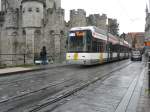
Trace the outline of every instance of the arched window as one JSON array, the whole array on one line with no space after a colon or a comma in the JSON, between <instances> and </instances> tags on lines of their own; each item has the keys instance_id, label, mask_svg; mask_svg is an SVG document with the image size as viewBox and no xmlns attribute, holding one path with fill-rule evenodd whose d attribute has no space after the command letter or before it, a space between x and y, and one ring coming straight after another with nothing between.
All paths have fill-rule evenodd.
<instances>
[{"instance_id":1,"label":"arched window","mask_svg":"<svg viewBox=\"0 0 150 112\"><path fill-rule=\"evenodd\" d=\"M51 35L53 35L55 33L54 30L52 30L48 33Z\"/></svg>"},{"instance_id":2,"label":"arched window","mask_svg":"<svg viewBox=\"0 0 150 112\"><path fill-rule=\"evenodd\" d=\"M40 9L38 8L36 8L36 12L40 12Z\"/></svg>"},{"instance_id":3,"label":"arched window","mask_svg":"<svg viewBox=\"0 0 150 112\"><path fill-rule=\"evenodd\" d=\"M62 35L64 35L64 31L61 30L60 33Z\"/></svg>"},{"instance_id":4,"label":"arched window","mask_svg":"<svg viewBox=\"0 0 150 112\"><path fill-rule=\"evenodd\" d=\"M26 35L26 31L24 29L22 32L23 35Z\"/></svg>"},{"instance_id":5,"label":"arched window","mask_svg":"<svg viewBox=\"0 0 150 112\"><path fill-rule=\"evenodd\" d=\"M35 34L40 35L41 35L41 30L37 30L36 29Z\"/></svg>"},{"instance_id":6,"label":"arched window","mask_svg":"<svg viewBox=\"0 0 150 112\"><path fill-rule=\"evenodd\" d=\"M22 13L25 13L25 8L23 8Z\"/></svg>"},{"instance_id":7,"label":"arched window","mask_svg":"<svg viewBox=\"0 0 150 112\"><path fill-rule=\"evenodd\" d=\"M27 11L32 12L32 8L31 7L27 9L29 10Z\"/></svg>"}]
</instances>

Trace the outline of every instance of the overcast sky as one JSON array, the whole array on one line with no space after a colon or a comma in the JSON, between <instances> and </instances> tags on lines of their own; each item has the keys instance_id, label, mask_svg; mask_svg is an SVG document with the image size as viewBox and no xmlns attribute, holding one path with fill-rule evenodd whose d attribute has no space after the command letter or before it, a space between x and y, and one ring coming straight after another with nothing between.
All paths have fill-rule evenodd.
<instances>
[{"instance_id":1,"label":"overcast sky","mask_svg":"<svg viewBox=\"0 0 150 112\"><path fill-rule=\"evenodd\" d=\"M148 0L61 0L62 2L62 8L64 8L66 12L65 17L66 20L70 19L69 18L69 10L74 9L79 9L77 8L83 9L87 12L87 16L90 14L98 13L99 14L106 13L108 17L117 19L120 25L120 33L125 32L125 33L130 32L142 32L144 31L145 21L145 13L146 3L148 3Z\"/></svg>"},{"instance_id":2,"label":"overcast sky","mask_svg":"<svg viewBox=\"0 0 150 112\"><path fill-rule=\"evenodd\" d=\"M84 9L87 13L87 15L97 13L101 14L103 13L107 14L108 17L117 19L120 25L120 33L125 32L125 33L130 32L144 32L145 20L145 12L146 4L148 0L62 0L62 8L66 9L66 17L65 17L68 21L69 15L69 10L72 9L79 9L77 8Z\"/></svg>"}]
</instances>

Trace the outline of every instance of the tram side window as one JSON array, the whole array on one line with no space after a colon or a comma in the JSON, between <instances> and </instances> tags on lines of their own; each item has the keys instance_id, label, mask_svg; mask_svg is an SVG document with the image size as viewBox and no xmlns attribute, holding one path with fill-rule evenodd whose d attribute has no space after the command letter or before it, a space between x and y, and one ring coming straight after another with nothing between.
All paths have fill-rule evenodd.
<instances>
[{"instance_id":1,"label":"tram side window","mask_svg":"<svg viewBox=\"0 0 150 112\"><path fill-rule=\"evenodd\" d=\"M120 46L120 52L123 53L123 48L124 47Z\"/></svg>"},{"instance_id":2,"label":"tram side window","mask_svg":"<svg viewBox=\"0 0 150 112\"><path fill-rule=\"evenodd\" d=\"M87 52L91 52L91 47L92 43L91 39L92 41L92 35L91 31L87 31L87 37L86 42L87 48Z\"/></svg>"},{"instance_id":3,"label":"tram side window","mask_svg":"<svg viewBox=\"0 0 150 112\"><path fill-rule=\"evenodd\" d=\"M104 42L103 40L100 44L100 52L104 52L105 49Z\"/></svg>"},{"instance_id":4,"label":"tram side window","mask_svg":"<svg viewBox=\"0 0 150 112\"><path fill-rule=\"evenodd\" d=\"M113 52L118 52L118 45L114 45L112 46Z\"/></svg>"},{"instance_id":5,"label":"tram side window","mask_svg":"<svg viewBox=\"0 0 150 112\"><path fill-rule=\"evenodd\" d=\"M101 51L100 50L101 44L99 40L97 43L97 52Z\"/></svg>"},{"instance_id":6,"label":"tram side window","mask_svg":"<svg viewBox=\"0 0 150 112\"><path fill-rule=\"evenodd\" d=\"M113 47L111 42L110 44L109 42L108 47L109 52L112 52L112 47Z\"/></svg>"},{"instance_id":7,"label":"tram side window","mask_svg":"<svg viewBox=\"0 0 150 112\"><path fill-rule=\"evenodd\" d=\"M116 45L113 45L113 52L116 52Z\"/></svg>"},{"instance_id":8,"label":"tram side window","mask_svg":"<svg viewBox=\"0 0 150 112\"><path fill-rule=\"evenodd\" d=\"M106 45L104 41L102 40L97 39L93 41L92 44L92 51L95 52L99 52L97 53L101 52L104 52L106 49Z\"/></svg>"},{"instance_id":9,"label":"tram side window","mask_svg":"<svg viewBox=\"0 0 150 112\"><path fill-rule=\"evenodd\" d=\"M93 41L92 46L92 52L97 52L97 42L95 41Z\"/></svg>"},{"instance_id":10,"label":"tram side window","mask_svg":"<svg viewBox=\"0 0 150 112\"><path fill-rule=\"evenodd\" d=\"M120 54L121 50L121 45L118 45L118 51Z\"/></svg>"},{"instance_id":11,"label":"tram side window","mask_svg":"<svg viewBox=\"0 0 150 112\"><path fill-rule=\"evenodd\" d=\"M112 52L115 52L115 45L112 45Z\"/></svg>"}]
</instances>

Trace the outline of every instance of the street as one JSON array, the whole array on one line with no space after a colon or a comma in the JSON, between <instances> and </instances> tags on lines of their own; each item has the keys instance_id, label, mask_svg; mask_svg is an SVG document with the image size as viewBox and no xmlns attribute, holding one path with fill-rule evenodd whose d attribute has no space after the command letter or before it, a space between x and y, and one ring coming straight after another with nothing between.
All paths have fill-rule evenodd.
<instances>
[{"instance_id":1,"label":"street","mask_svg":"<svg viewBox=\"0 0 150 112\"><path fill-rule=\"evenodd\" d=\"M37 110L42 112L45 111L50 112L48 111L59 112L84 112L82 111L91 112L99 111L106 112L114 112L117 107L126 93L129 87L134 80L139 77L141 73L144 68L144 62L132 62L127 60L117 62L94 66L79 66L73 65L56 68L48 69L36 72L23 73L9 76L0 76L0 112L18 112L27 111L25 112L32 111L40 105L42 105L50 99L57 97L62 94L66 93L70 89L78 87L85 84L89 82L92 84L87 84L87 87L82 88L82 90L75 91L71 96L71 94L55 102L45 106Z\"/></svg>"}]
</instances>

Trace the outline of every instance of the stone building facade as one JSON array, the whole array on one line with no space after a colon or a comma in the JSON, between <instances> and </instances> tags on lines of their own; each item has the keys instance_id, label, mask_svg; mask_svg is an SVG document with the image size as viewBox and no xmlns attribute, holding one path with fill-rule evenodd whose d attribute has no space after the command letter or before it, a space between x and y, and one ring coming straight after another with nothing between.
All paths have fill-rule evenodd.
<instances>
[{"instance_id":1,"label":"stone building facade","mask_svg":"<svg viewBox=\"0 0 150 112\"><path fill-rule=\"evenodd\" d=\"M24 55L22 54L26 54L25 57L26 63L34 63L34 60L39 58L40 56L39 55L42 48L44 46L46 47L49 60L51 58L56 61L60 61L64 59L65 57L65 47L64 42L65 44L65 31L64 11L65 10L61 9L61 0L2 0L2 10L0 14L0 54L4 54L0 56L1 61L2 60L6 60L4 62L0 61L2 63L8 65L22 64L23 62Z\"/></svg>"},{"instance_id":2,"label":"stone building facade","mask_svg":"<svg viewBox=\"0 0 150 112\"><path fill-rule=\"evenodd\" d=\"M87 26L86 13L83 9L79 9L77 10L71 10L70 13L70 18L69 25L70 29L72 27Z\"/></svg>"},{"instance_id":3,"label":"stone building facade","mask_svg":"<svg viewBox=\"0 0 150 112\"><path fill-rule=\"evenodd\" d=\"M145 30L145 42L150 42L150 12L147 6L146 8L146 17L145 21L146 19Z\"/></svg>"},{"instance_id":4,"label":"stone building facade","mask_svg":"<svg viewBox=\"0 0 150 112\"><path fill-rule=\"evenodd\" d=\"M95 26L106 31L107 31L107 25L108 27L107 23L107 19L108 19L106 15L107 14L101 14L103 15L97 14L91 14L88 16L86 16L86 12L82 9L77 9L79 10L71 10L70 13L70 21L68 23L69 28L73 27L88 26Z\"/></svg>"},{"instance_id":5,"label":"stone building facade","mask_svg":"<svg viewBox=\"0 0 150 112\"><path fill-rule=\"evenodd\" d=\"M107 18L106 14L98 15L100 14L92 14L88 16L87 19L87 24L89 25L96 26L101 29L106 30L107 30L107 24L106 26L107 22Z\"/></svg>"},{"instance_id":6,"label":"stone building facade","mask_svg":"<svg viewBox=\"0 0 150 112\"><path fill-rule=\"evenodd\" d=\"M10 65L23 64L25 59L26 63L30 64L35 62L34 61L34 60L39 58L40 56L39 55L42 48L44 46L46 47L48 56L48 59L52 59L57 62L59 62L65 60L66 44L67 33L68 31L71 27L82 26L89 26L93 25L107 31L108 29L107 20L107 16L104 14L101 15L97 14L89 15L87 18L86 13L83 9L73 10L70 11L70 21L68 22L67 23L64 19L64 9L61 8L61 0L2 0L2 10L0 13L0 54L4 54L0 56L0 64Z\"/></svg>"}]
</instances>

